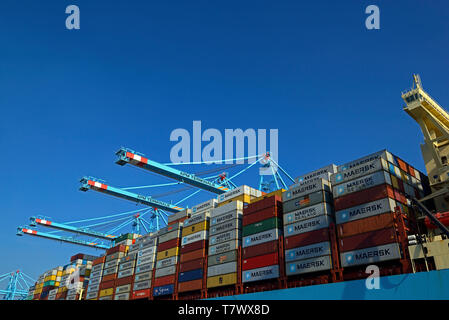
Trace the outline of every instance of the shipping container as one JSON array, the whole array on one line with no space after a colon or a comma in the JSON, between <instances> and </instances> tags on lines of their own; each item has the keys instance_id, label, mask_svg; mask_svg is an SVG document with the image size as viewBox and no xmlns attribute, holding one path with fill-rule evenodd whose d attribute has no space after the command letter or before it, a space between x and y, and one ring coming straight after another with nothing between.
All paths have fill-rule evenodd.
<instances>
[{"instance_id":1,"label":"shipping container","mask_svg":"<svg viewBox=\"0 0 449 320\"><path fill-rule=\"evenodd\" d=\"M217 216L216 216L210 220L210 227L212 227L226 222L233 221L238 219L242 219L242 215L243 215L242 211L231 211L224 214Z\"/></svg>"},{"instance_id":2,"label":"shipping container","mask_svg":"<svg viewBox=\"0 0 449 320\"><path fill-rule=\"evenodd\" d=\"M209 266L207 272L207 277L213 277L218 275L227 274L235 272L237 272L237 262L235 261L233 262L229 262L212 266Z\"/></svg>"},{"instance_id":3,"label":"shipping container","mask_svg":"<svg viewBox=\"0 0 449 320\"><path fill-rule=\"evenodd\" d=\"M216 276L207 278L207 288L212 288L216 287L232 285L237 283L237 273L234 272L229 274L221 275Z\"/></svg>"},{"instance_id":4,"label":"shipping container","mask_svg":"<svg viewBox=\"0 0 449 320\"><path fill-rule=\"evenodd\" d=\"M154 263L154 262L156 259L156 253L154 253L151 255L141 257L140 256L136 262L136 266L140 266L146 264Z\"/></svg>"},{"instance_id":5,"label":"shipping container","mask_svg":"<svg viewBox=\"0 0 449 320\"><path fill-rule=\"evenodd\" d=\"M347 169L348 170L341 171L331 176L331 182L334 187L339 184L352 180L380 171L389 171L389 165L385 159L378 158L371 161L360 164Z\"/></svg>"},{"instance_id":6,"label":"shipping container","mask_svg":"<svg viewBox=\"0 0 449 320\"><path fill-rule=\"evenodd\" d=\"M185 272L193 270L202 268L203 267L205 263L205 259L203 258L199 258L201 259L192 260L185 263L181 263L179 267L179 272Z\"/></svg>"},{"instance_id":7,"label":"shipping container","mask_svg":"<svg viewBox=\"0 0 449 320\"><path fill-rule=\"evenodd\" d=\"M156 265L156 269L159 269L174 265L176 265L178 261L178 256L173 256L171 257L157 261Z\"/></svg>"},{"instance_id":8,"label":"shipping container","mask_svg":"<svg viewBox=\"0 0 449 320\"><path fill-rule=\"evenodd\" d=\"M320 256L331 255L331 251L330 242L326 241L324 242L316 243L291 249L285 250L285 261L290 262L307 259L318 257Z\"/></svg>"},{"instance_id":9,"label":"shipping container","mask_svg":"<svg viewBox=\"0 0 449 320\"><path fill-rule=\"evenodd\" d=\"M205 221L209 221L210 217L210 213L209 211L206 211L192 215L189 219L186 219L183 223L183 235L186 229L186 228Z\"/></svg>"},{"instance_id":10,"label":"shipping container","mask_svg":"<svg viewBox=\"0 0 449 320\"><path fill-rule=\"evenodd\" d=\"M134 274L134 269L130 268L132 269L128 269L123 271L119 271L118 275L117 276L118 279L130 276Z\"/></svg>"},{"instance_id":11,"label":"shipping container","mask_svg":"<svg viewBox=\"0 0 449 320\"><path fill-rule=\"evenodd\" d=\"M213 218L232 211L238 211L242 212L243 210L243 202L241 201L234 201L229 203L228 203L216 208L211 211L210 217L211 219Z\"/></svg>"},{"instance_id":12,"label":"shipping container","mask_svg":"<svg viewBox=\"0 0 449 320\"><path fill-rule=\"evenodd\" d=\"M118 294L129 292L131 291L131 284L127 284L125 285L118 286L115 288L115 292L116 296Z\"/></svg>"},{"instance_id":13,"label":"shipping container","mask_svg":"<svg viewBox=\"0 0 449 320\"><path fill-rule=\"evenodd\" d=\"M284 201L283 204L283 210L284 214L310 206L323 202L332 203L333 199L331 193L323 191L320 191L304 196L292 200Z\"/></svg>"},{"instance_id":14,"label":"shipping container","mask_svg":"<svg viewBox=\"0 0 449 320\"><path fill-rule=\"evenodd\" d=\"M158 286L164 286L170 284L175 283L175 275L173 274L174 275L163 276L165 277L156 278L153 280L153 284L155 287Z\"/></svg>"},{"instance_id":15,"label":"shipping container","mask_svg":"<svg viewBox=\"0 0 449 320\"><path fill-rule=\"evenodd\" d=\"M242 257L243 259L247 259L253 257L271 253L278 252L279 246L279 240L275 240L268 242L262 243L258 245L246 247L242 249Z\"/></svg>"},{"instance_id":16,"label":"shipping container","mask_svg":"<svg viewBox=\"0 0 449 320\"><path fill-rule=\"evenodd\" d=\"M316 243L327 241L329 241L329 232L328 228L321 229L288 237L285 238L285 249L291 249Z\"/></svg>"},{"instance_id":17,"label":"shipping container","mask_svg":"<svg viewBox=\"0 0 449 320\"><path fill-rule=\"evenodd\" d=\"M142 299L150 297L151 289L146 289L144 290L134 291L132 295L132 299Z\"/></svg>"},{"instance_id":18,"label":"shipping container","mask_svg":"<svg viewBox=\"0 0 449 320\"><path fill-rule=\"evenodd\" d=\"M156 269L155 274L155 278L158 278L163 277L169 275L175 274L176 272L176 265L173 265L171 266L159 269Z\"/></svg>"},{"instance_id":19,"label":"shipping container","mask_svg":"<svg viewBox=\"0 0 449 320\"><path fill-rule=\"evenodd\" d=\"M395 228L388 228L364 233L344 238L339 238L339 246L340 252L353 251L353 250L367 248L384 245L398 241Z\"/></svg>"},{"instance_id":20,"label":"shipping container","mask_svg":"<svg viewBox=\"0 0 449 320\"><path fill-rule=\"evenodd\" d=\"M316 178L320 178L325 179L326 176L328 181L329 179L329 175L335 172L337 172L337 167L334 163L329 165L311 172L300 176L296 178L295 179L296 183L300 183L304 181L311 180Z\"/></svg>"},{"instance_id":21,"label":"shipping container","mask_svg":"<svg viewBox=\"0 0 449 320\"><path fill-rule=\"evenodd\" d=\"M181 256L183 254L184 254L201 249L205 249L208 243L208 237L206 240L198 241L193 242L186 245L182 245L180 249Z\"/></svg>"},{"instance_id":22,"label":"shipping container","mask_svg":"<svg viewBox=\"0 0 449 320\"><path fill-rule=\"evenodd\" d=\"M374 263L391 260L400 259L401 257L400 251L398 243L391 243L385 245L362 249L353 251L343 252L340 254L342 267L347 267L359 265L373 264Z\"/></svg>"},{"instance_id":23,"label":"shipping container","mask_svg":"<svg viewBox=\"0 0 449 320\"><path fill-rule=\"evenodd\" d=\"M124 253L126 252L127 247L124 245L118 245L116 246L111 248L106 251L107 256L106 257L106 261L107 259L107 257L119 252Z\"/></svg>"},{"instance_id":24,"label":"shipping container","mask_svg":"<svg viewBox=\"0 0 449 320\"><path fill-rule=\"evenodd\" d=\"M136 267L135 272L136 275L142 273L150 271L154 269L154 263L148 263L150 264L141 265Z\"/></svg>"},{"instance_id":25,"label":"shipping container","mask_svg":"<svg viewBox=\"0 0 449 320\"><path fill-rule=\"evenodd\" d=\"M205 230L203 231L201 231L194 233L182 238L181 245L184 246L191 244L195 242L199 242L207 240L209 236L209 232Z\"/></svg>"},{"instance_id":26,"label":"shipping container","mask_svg":"<svg viewBox=\"0 0 449 320\"><path fill-rule=\"evenodd\" d=\"M292 262L286 262L286 272L287 276L295 275L299 274L315 272L328 270L332 269L332 262L330 256L323 256Z\"/></svg>"},{"instance_id":27,"label":"shipping container","mask_svg":"<svg viewBox=\"0 0 449 320\"><path fill-rule=\"evenodd\" d=\"M241 219L237 219L235 220L227 221L227 222L214 226L209 229L209 236L211 236L222 233L228 231L236 229L240 229L242 228L242 224Z\"/></svg>"},{"instance_id":28,"label":"shipping container","mask_svg":"<svg viewBox=\"0 0 449 320\"><path fill-rule=\"evenodd\" d=\"M243 210L245 215L250 215L254 213L262 211L269 208L274 209L275 212L282 208L282 193L286 190L281 189L271 193L258 198L253 199L250 204L246 205ZM269 196L273 193L274 195Z\"/></svg>"},{"instance_id":29,"label":"shipping container","mask_svg":"<svg viewBox=\"0 0 449 320\"><path fill-rule=\"evenodd\" d=\"M377 215L362 219L360 219L342 224L339 224L337 227L338 234L340 238L356 235L362 233L393 227L394 225L394 220L393 213L382 213L384 214Z\"/></svg>"},{"instance_id":30,"label":"shipping container","mask_svg":"<svg viewBox=\"0 0 449 320\"><path fill-rule=\"evenodd\" d=\"M114 290L112 287L107 289L101 290L100 289L99 296L99 297L110 296L112 296L114 292Z\"/></svg>"},{"instance_id":31,"label":"shipping container","mask_svg":"<svg viewBox=\"0 0 449 320\"><path fill-rule=\"evenodd\" d=\"M386 198L390 198L395 199L395 195L392 186L384 184L377 186L361 191L357 192L341 197L334 199L334 210L337 212L349 208L362 205L373 201L382 199Z\"/></svg>"},{"instance_id":32,"label":"shipping container","mask_svg":"<svg viewBox=\"0 0 449 320\"><path fill-rule=\"evenodd\" d=\"M279 265L275 265L267 266L244 271L242 273L242 283L271 279L280 277L279 276Z\"/></svg>"},{"instance_id":33,"label":"shipping container","mask_svg":"<svg viewBox=\"0 0 449 320\"><path fill-rule=\"evenodd\" d=\"M159 296L172 294L174 291L174 286L173 284L169 284L171 285L161 286L153 288L153 296Z\"/></svg>"},{"instance_id":34,"label":"shipping container","mask_svg":"<svg viewBox=\"0 0 449 320\"><path fill-rule=\"evenodd\" d=\"M182 223L178 223L180 222L174 224L166 226L166 227L159 229L158 234L158 240L160 243L160 237L165 234L172 232L176 230L181 231L182 229Z\"/></svg>"},{"instance_id":35,"label":"shipping container","mask_svg":"<svg viewBox=\"0 0 449 320\"><path fill-rule=\"evenodd\" d=\"M196 279L198 280L193 280L184 282L180 282L178 285L178 292L184 292L200 290L203 288L203 284L202 279Z\"/></svg>"},{"instance_id":36,"label":"shipping container","mask_svg":"<svg viewBox=\"0 0 449 320\"><path fill-rule=\"evenodd\" d=\"M254 234L277 228L281 228L282 226L282 222L280 218L272 218L265 220L248 225L242 228L242 236L245 237Z\"/></svg>"},{"instance_id":37,"label":"shipping container","mask_svg":"<svg viewBox=\"0 0 449 320\"><path fill-rule=\"evenodd\" d=\"M145 273L140 273L142 274L135 275L134 280L136 282L138 282L146 280L151 280L152 278L152 272L147 272Z\"/></svg>"},{"instance_id":38,"label":"shipping container","mask_svg":"<svg viewBox=\"0 0 449 320\"><path fill-rule=\"evenodd\" d=\"M214 198L214 199L209 200L197 205L192 207L192 213L198 213L206 211L209 211L215 208L217 204L217 199Z\"/></svg>"},{"instance_id":39,"label":"shipping container","mask_svg":"<svg viewBox=\"0 0 449 320\"><path fill-rule=\"evenodd\" d=\"M207 253L206 248L204 247L193 251L190 251L186 253L182 253L180 257L180 263L185 263L189 261L194 260L205 257Z\"/></svg>"},{"instance_id":40,"label":"shipping container","mask_svg":"<svg viewBox=\"0 0 449 320\"><path fill-rule=\"evenodd\" d=\"M146 281L135 282L133 286L133 291L135 291L147 289L151 288L151 280L144 280Z\"/></svg>"},{"instance_id":41,"label":"shipping container","mask_svg":"<svg viewBox=\"0 0 449 320\"><path fill-rule=\"evenodd\" d=\"M127 276L129 277L119 278L121 279L116 279L114 283L115 287L129 284L133 283L134 276Z\"/></svg>"},{"instance_id":42,"label":"shipping container","mask_svg":"<svg viewBox=\"0 0 449 320\"><path fill-rule=\"evenodd\" d=\"M209 246L208 254L211 255L219 254L222 253L233 250L237 250L240 245L241 245L241 241L229 241L227 242L212 246Z\"/></svg>"},{"instance_id":43,"label":"shipping container","mask_svg":"<svg viewBox=\"0 0 449 320\"><path fill-rule=\"evenodd\" d=\"M123 271L127 269L131 269L135 267L136 261L134 260L132 261L127 262L123 263L120 263L119 267L119 271Z\"/></svg>"},{"instance_id":44,"label":"shipping container","mask_svg":"<svg viewBox=\"0 0 449 320\"><path fill-rule=\"evenodd\" d=\"M279 263L279 257L278 252L274 252L274 253L267 254L250 258L246 259L243 259L242 264L242 270L249 270L274 265Z\"/></svg>"},{"instance_id":45,"label":"shipping container","mask_svg":"<svg viewBox=\"0 0 449 320\"><path fill-rule=\"evenodd\" d=\"M283 193L282 198L284 202L292 200L306 196L306 195L322 191L331 192L330 182L323 179L312 179L298 184L290 189Z\"/></svg>"},{"instance_id":46,"label":"shipping container","mask_svg":"<svg viewBox=\"0 0 449 320\"><path fill-rule=\"evenodd\" d=\"M366 218L377 215L381 214L395 211L396 203L394 199L388 198L384 198L364 203L360 205L337 211L335 214L336 218L336 223L339 224Z\"/></svg>"},{"instance_id":47,"label":"shipping container","mask_svg":"<svg viewBox=\"0 0 449 320\"><path fill-rule=\"evenodd\" d=\"M166 258L178 255L179 247L174 247L176 248L173 248L157 253L157 260L161 260Z\"/></svg>"},{"instance_id":48,"label":"shipping container","mask_svg":"<svg viewBox=\"0 0 449 320\"><path fill-rule=\"evenodd\" d=\"M183 282L195 280L202 279L203 275L203 270L201 267L200 269L196 269L184 272L180 272L179 275L178 280L179 282Z\"/></svg>"},{"instance_id":49,"label":"shipping container","mask_svg":"<svg viewBox=\"0 0 449 320\"><path fill-rule=\"evenodd\" d=\"M330 223L334 222L331 216L326 215L322 215L315 218L304 220L291 224L284 226L284 233L285 237L289 237L295 235L312 231L318 230L324 228L328 228Z\"/></svg>"},{"instance_id":50,"label":"shipping container","mask_svg":"<svg viewBox=\"0 0 449 320\"><path fill-rule=\"evenodd\" d=\"M334 187L333 190L333 195L334 199L359 191L365 190L375 186L380 185L386 184L391 185L391 180L390 175L384 171L380 171L375 173L364 176L353 180L347 181Z\"/></svg>"},{"instance_id":51,"label":"shipping container","mask_svg":"<svg viewBox=\"0 0 449 320\"><path fill-rule=\"evenodd\" d=\"M272 218L281 217L282 215L282 209L270 208L266 208L259 211L257 211L250 214L244 214L242 220L242 226L244 227L248 225Z\"/></svg>"},{"instance_id":52,"label":"shipping container","mask_svg":"<svg viewBox=\"0 0 449 320\"><path fill-rule=\"evenodd\" d=\"M256 245L263 243L268 242L279 239L280 235L282 235L282 231L279 229L273 229L271 230L270 230L251 235L243 238L243 242L242 246L243 248Z\"/></svg>"},{"instance_id":53,"label":"shipping container","mask_svg":"<svg viewBox=\"0 0 449 320\"><path fill-rule=\"evenodd\" d=\"M214 245L229 241L238 241L241 237L241 231L238 229L232 229L234 230L227 231L210 237L209 239L209 243L211 246Z\"/></svg>"},{"instance_id":54,"label":"shipping container","mask_svg":"<svg viewBox=\"0 0 449 320\"><path fill-rule=\"evenodd\" d=\"M167 219L168 223L172 223L178 220L183 218L187 218L189 217L191 213L191 209L184 209L184 210L174 213L168 216Z\"/></svg>"},{"instance_id":55,"label":"shipping container","mask_svg":"<svg viewBox=\"0 0 449 320\"><path fill-rule=\"evenodd\" d=\"M222 264L230 262L237 261L238 257L238 252L237 250L234 250L215 255L208 256L208 266L212 266L220 264Z\"/></svg>"},{"instance_id":56,"label":"shipping container","mask_svg":"<svg viewBox=\"0 0 449 320\"><path fill-rule=\"evenodd\" d=\"M242 195L251 195L251 188L245 185L243 185L237 188L236 188L224 193L217 196L218 204L222 202L233 199Z\"/></svg>"},{"instance_id":57,"label":"shipping container","mask_svg":"<svg viewBox=\"0 0 449 320\"><path fill-rule=\"evenodd\" d=\"M180 244L180 238L176 238L162 243L159 243L157 247L157 253L167 250L171 248L178 247Z\"/></svg>"},{"instance_id":58,"label":"shipping container","mask_svg":"<svg viewBox=\"0 0 449 320\"><path fill-rule=\"evenodd\" d=\"M159 247L164 243L180 238L181 238L181 229L176 229L172 231L159 236L158 243L158 247Z\"/></svg>"},{"instance_id":59,"label":"shipping container","mask_svg":"<svg viewBox=\"0 0 449 320\"><path fill-rule=\"evenodd\" d=\"M187 227L183 227L182 233L182 237L184 237L197 232L202 231L207 231L209 228L209 221L202 221L195 224L191 225Z\"/></svg>"},{"instance_id":60,"label":"shipping container","mask_svg":"<svg viewBox=\"0 0 449 320\"><path fill-rule=\"evenodd\" d=\"M130 293L128 292L126 293L117 294L114 296L114 300L129 300L129 297Z\"/></svg>"}]
</instances>

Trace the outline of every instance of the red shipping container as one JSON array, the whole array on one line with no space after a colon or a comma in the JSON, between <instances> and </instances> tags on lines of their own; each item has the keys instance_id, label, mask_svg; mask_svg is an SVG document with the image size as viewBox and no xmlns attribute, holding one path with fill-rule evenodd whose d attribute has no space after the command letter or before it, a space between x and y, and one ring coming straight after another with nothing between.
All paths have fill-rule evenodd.
<instances>
[{"instance_id":1,"label":"red shipping container","mask_svg":"<svg viewBox=\"0 0 449 320\"><path fill-rule=\"evenodd\" d=\"M201 249L206 248L208 241L209 240L204 240L202 241L196 241L192 243L185 245L181 246L180 251L181 254L187 253L193 251Z\"/></svg>"},{"instance_id":2,"label":"red shipping container","mask_svg":"<svg viewBox=\"0 0 449 320\"><path fill-rule=\"evenodd\" d=\"M317 230L285 238L285 249L290 249L308 245L321 242L328 241L329 241L329 233L327 228Z\"/></svg>"},{"instance_id":3,"label":"red shipping container","mask_svg":"<svg viewBox=\"0 0 449 320\"><path fill-rule=\"evenodd\" d=\"M131 299L136 300L134 299L139 299L148 298L150 295L151 289L143 289L145 290L140 290L133 292Z\"/></svg>"},{"instance_id":4,"label":"red shipping container","mask_svg":"<svg viewBox=\"0 0 449 320\"><path fill-rule=\"evenodd\" d=\"M398 179L399 190L403 193L405 192L404 186L404 182L402 180Z\"/></svg>"},{"instance_id":5,"label":"red shipping container","mask_svg":"<svg viewBox=\"0 0 449 320\"><path fill-rule=\"evenodd\" d=\"M279 246L279 240L276 240L272 241L253 246L242 248L242 257L243 259L247 259L253 257L271 253L278 252Z\"/></svg>"},{"instance_id":6,"label":"red shipping container","mask_svg":"<svg viewBox=\"0 0 449 320\"><path fill-rule=\"evenodd\" d=\"M405 172L407 172L407 166L405 162L398 158L396 158L397 161L400 169L401 169Z\"/></svg>"},{"instance_id":7,"label":"red shipping container","mask_svg":"<svg viewBox=\"0 0 449 320\"><path fill-rule=\"evenodd\" d=\"M345 238L339 239L340 251L343 252L373 247L387 244L397 242L397 237L396 232L394 228L388 228L364 233Z\"/></svg>"},{"instance_id":8,"label":"red shipping container","mask_svg":"<svg viewBox=\"0 0 449 320\"><path fill-rule=\"evenodd\" d=\"M161 252L167 250L171 248L178 247L180 243L180 238L176 238L171 240L158 244L157 248L157 252Z\"/></svg>"},{"instance_id":9,"label":"red shipping container","mask_svg":"<svg viewBox=\"0 0 449 320\"><path fill-rule=\"evenodd\" d=\"M96 265L100 264L105 262L105 258L107 257L104 256L99 258L98 258L94 260L92 264L93 266Z\"/></svg>"},{"instance_id":10,"label":"red shipping container","mask_svg":"<svg viewBox=\"0 0 449 320\"><path fill-rule=\"evenodd\" d=\"M84 254L80 253L77 254L72 256L70 260L72 262L75 260L79 259L83 259Z\"/></svg>"},{"instance_id":11,"label":"red shipping container","mask_svg":"<svg viewBox=\"0 0 449 320\"><path fill-rule=\"evenodd\" d=\"M202 279L196 279L198 280L194 280L185 282L180 282L178 285L178 292L185 292L190 291L201 290L203 287L203 283Z\"/></svg>"},{"instance_id":12,"label":"red shipping container","mask_svg":"<svg viewBox=\"0 0 449 320\"><path fill-rule=\"evenodd\" d=\"M181 218L177 220L171 222L167 224L168 226L173 225L177 223L182 222L187 219L188 219L187 215L186 217Z\"/></svg>"},{"instance_id":13,"label":"red shipping container","mask_svg":"<svg viewBox=\"0 0 449 320\"><path fill-rule=\"evenodd\" d=\"M180 259L180 263L184 263L188 261L199 259L207 256L206 248L202 248L194 251L189 251L191 252L181 254Z\"/></svg>"},{"instance_id":14,"label":"red shipping container","mask_svg":"<svg viewBox=\"0 0 449 320\"><path fill-rule=\"evenodd\" d=\"M268 254L261 256L253 257L248 259L244 259L242 262L242 270L249 270L263 267L268 266L279 264L279 257L277 252L269 254Z\"/></svg>"},{"instance_id":15,"label":"red shipping container","mask_svg":"<svg viewBox=\"0 0 449 320\"><path fill-rule=\"evenodd\" d=\"M170 275L166 276L154 279L152 282L153 282L153 287L160 286L162 286L175 283L175 275Z\"/></svg>"},{"instance_id":16,"label":"red shipping container","mask_svg":"<svg viewBox=\"0 0 449 320\"><path fill-rule=\"evenodd\" d=\"M398 191L399 190L394 190L395 199L400 202L404 204L406 204L406 200L405 196Z\"/></svg>"},{"instance_id":17,"label":"red shipping container","mask_svg":"<svg viewBox=\"0 0 449 320\"><path fill-rule=\"evenodd\" d=\"M374 187L363 190L350 194L334 199L334 205L335 211L341 210L356 206L369 202L382 199L388 197L395 199L395 194L391 185L386 184L382 184Z\"/></svg>"},{"instance_id":18,"label":"red shipping container","mask_svg":"<svg viewBox=\"0 0 449 320\"><path fill-rule=\"evenodd\" d=\"M115 281L113 280L109 281L103 281L100 283L99 290L105 290L103 289L113 288L115 285Z\"/></svg>"},{"instance_id":19,"label":"red shipping container","mask_svg":"<svg viewBox=\"0 0 449 320\"><path fill-rule=\"evenodd\" d=\"M192 270L199 269L203 268L205 262L205 258L199 258L201 259L192 260L187 262L181 263L179 268L179 272L186 272Z\"/></svg>"},{"instance_id":20,"label":"red shipping container","mask_svg":"<svg viewBox=\"0 0 449 320\"><path fill-rule=\"evenodd\" d=\"M415 171L413 167L409 165L408 166L408 172L411 176L415 177Z\"/></svg>"},{"instance_id":21,"label":"red shipping container","mask_svg":"<svg viewBox=\"0 0 449 320\"><path fill-rule=\"evenodd\" d=\"M115 280L117 276L117 274L111 274L106 276L105 275L102 279L102 282L111 281L111 280Z\"/></svg>"},{"instance_id":22,"label":"red shipping container","mask_svg":"<svg viewBox=\"0 0 449 320\"><path fill-rule=\"evenodd\" d=\"M267 208L272 208L279 207L280 210L282 210L282 198L277 195L273 195L275 196L268 197L256 202L248 204L244 209L243 211L243 215L257 212Z\"/></svg>"},{"instance_id":23,"label":"red shipping container","mask_svg":"<svg viewBox=\"0 0 449 320\"><path fill-rule=\"evenodd\" d=\"M132 284L134 280L134 275L118 279L115 280L115 287L120 286L128 284Z\"/></svg>"},{"instance_id":24,"label":"red shipping container","mask_svg":"<svg viewBox=\"0 0 449 320\"><path fill-rule=\"evenodd\" d=\"M117 252L125 252L126 250L126 246L124 245L120 245L116 246L112 248L111 248L106 251L107 255L111 255Z\"/></svg>"},{"instance_id":25,"label":"red shipping container","mask_svg":"<svg viewBox=\"0 0 449 320\"><path fill-rule=\"evenodd\" d=\"M261 221L269 219L273 217L283 216L282 215L282 211L280 210L276 210L276 208L264 208L266 209L249 214L244 214L242 220L242 222L243 226L244 226Z\"/></svg>"},{"instance_id":26,"label":"red shipping container","mask_svg":"<svg viewBox=\"0 0 449 320\"><path fill-rule=\"evenodd\" d=\"M377 230L394 227L394 221L392 213L385 213L378 215L353 221L338 225L337 228L339 237L343 238L359 234Z\"/></svg>"}]
</instances>

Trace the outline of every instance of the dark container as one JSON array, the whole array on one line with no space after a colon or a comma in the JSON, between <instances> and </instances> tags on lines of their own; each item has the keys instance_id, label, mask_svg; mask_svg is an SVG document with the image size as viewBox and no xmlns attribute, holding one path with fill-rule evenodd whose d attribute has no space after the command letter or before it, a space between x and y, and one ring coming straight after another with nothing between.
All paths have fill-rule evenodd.
<instances>
[{"instance_id":1,"label":"dark container","mask_svg":"<svg viewBox=\"0 0 449 320\"><path fill-rule=\"evenodd\" d=\"M181 246L180 251L181 254L187 253L193 251L200 249L206 248L208 241L209 240L203 240L201 241L196 241L192 243L185 245Z\"/></svg>"},{"instance_id":2,"label":"dark container","mask_svg":"<svg viewBox=\"0 0 449 320\"><path fill-rule=\"evenodd\" d=\"M242 262L242 270L248 270L265 267L268 266L279 264L279 256L277 252L273 253L272 253L260 256L253 257L248 259L244 259Z\"/></svg>"},{"instance_id":3,"label":"dark container","mask_svg":"<svg viewBox=\"0 0 449 320\"><path fill-rule=\"evenodd\" d=\"M197 250L196 250L181 254L180 259L180 263L184 263L188 261L199 259L205 257L207 254L206 248L201 248Z\"/></svg>"},{"instance_id":4,"label":"dark container","mask_svg":"<svg viewBox=\"0 0 449 320\"><path fill-rule=\"evenodd\" d=\"M154 287L158 286L162 286L175 283L175 275L173 274L174 275L170 275L154 279L153 281L153 285Z\"/></svg>"},{"instance_id":5,"label":"dark container","mask_svg":"<svg viewBox=\"0 0 449 320\"><path fill-rule=\"evenodd\" d=\"M193 260L183 263L180 264L179 271L182 272L186 272L192 270L199 269L203 267L205 263L205 259L203 258L199 258L201 259L197 259Z\"/></svg>"},{"instance_id":6,"label":"dark container","mask_svg":"<svg viewBox=\"0 0 449 320\"><path fill-rule=\"evenodd\" d=\"M253 257L271 253L278 252L279 244L279 240L273 240L275 241L268 242L253 246L243 248L242 251L242 258L245 259L251 258Z\"/></svg>"},{"instance_id":7,"label":"dark container","mask_svg":"<svg viewBox=\"0 0 449 320\"><path fill-rule=\"evenodd\" d=\"M167 250L171 248L178 247L180 243L180 238L177 238L170 240L160 244L158 244L157 248L157 252L161 252Z\"/></svg>"},{"instance_id":8,"label":"dark container","mask_svg":"<svg viewBox=\"0 0 449 320\"><path fill-rule=\"evenodd\" d=\"M279 212L278 209L282 210L282 197L277 195L273 195L275 196L268 197L256 202L248 204L244 209L243 211L243 215L247 215L263 210L267 208L276 208L275 212Z\"/></svg>"},{"instance_id":9,"label":"dark container","mask_svg":"<svg viewBox=\"0 0 449 320\"><path fill-rule=\"evenodd\" d=\"M339 239L340 251L343 252L367 248L393 243L398 241L395 229L393 228L388 228L364 233L345 238Z\"/></svg>"},{"instance_id":10,"label":"dark container","mask_svg":"<svg viewBox=\"0 0 449 320\"><path fill-rule=\"evenodd\" d=\"M111 281L103 281L100 283L99 290L102 290L112 288L115 286L115 281L113 280L109 280Z\"/></svg>"},{"instance_id":11,"label":"dark container","mask_svg":"<svg viewBox=\"0 0 449 320\"><path fill-rule=\"evenodd\" d=\"M126 246L124 245L119 245L117 246L116 246L107 250L106 253L107 255L111 255L117 252L125 252L126 250Z\"/></svg>"},{"instance_id":12,"label":"dark container","mask_svg":"<svg viewBox=\"0 0 449 320\"><path fill-rule=\"evenodd\" d=\"M342 238L377 230L389 228L394 226L394 221L392 213L385 213L383 214L377 215L366 218L353 221L338 225L337 229L339 237Z\"/></svg>"},{"instance_id":13,"label":"dark container","mask_svg":"<svg viewBox=\"0 0 449 320\"><path fill-rule=\"evenodd\" d=\"M192 270L185 272L180 272L179 275L178 280L179 282L183 282L195 280L202 279L203 275L203 268L198 269Z\"/></svg>"},{"instance_id":14,"label":"dark container","mask_svg":"<svg viewBox=\"0 0 449 320\"><path fill-rule=\"evenodd\" d=\"M395 194L391 185L384 184L363 190L350 194L334 199L334 205L335 211L337 211L356 206L369 202L382 199L388 197L395 199Z\"/></svg>"},{"instance_id":15,"label":"dark container","mask_svg":"<svg viewBox=\"0 0 449 320\"><path fill-rule=\"evenodd\" d=\"M304 233L289 237L285 238L285 249L291 249L308 245L325 241L329 241L329 233L328 228L323 228L325 229L321 229L309 232Z\"/></svg>"}]
</instances>

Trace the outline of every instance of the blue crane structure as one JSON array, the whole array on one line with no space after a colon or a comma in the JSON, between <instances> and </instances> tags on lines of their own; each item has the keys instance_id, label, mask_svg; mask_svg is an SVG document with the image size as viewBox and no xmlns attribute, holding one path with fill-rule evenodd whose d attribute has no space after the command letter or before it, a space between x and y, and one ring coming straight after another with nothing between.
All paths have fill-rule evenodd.
<instances>
[{"instance_id":1,"label":"blue crane structure","mask_svg":"<svg viewBox=\"0 0 449 320\"><path fill-rule=\"evenodd\" d=\"M168 216L185 209L179 205L203 190L218 195L222 194L237 187L233 180L259 163L266 174L260 174L259 189L264 192L268 192L288 187L280 173L284 174L292 183L296 181L271 157L269 152L261 155L250 156L238 159L232 159L222 160L226 163L233 163L233 161L254 159L249 165L231 176L225 172L203 178L198 175L172 168L173 166L211 164L216 162L211 161L172 163L163 164L149 159L142 154L123 147L116 152L117 156L116 163L123 166L127 164L177 181L168 183L133 187L124 187L120 188L109 185L103 180L88 176L84 176L80 181L80 191L92 190L142 205L146 208L106 216L62 223L56 222L50 218L42 216L30 217L30 226L19 227L16 235L28 235L79 245L96 249L110 249L113 240L118 237L113 234L131 225L133 232L138 234L156 231L168 224ZM142 195L128 190L180 185L184 184L191 188L197 188L194 192L174 203L163 201L149 195ZM43 232L30 228L38 226L56 229L51 232ZM112 225L118 224L106 232L94 230ZM60 231L75 234L75 236L60 235ZM90 223L98 220L102 221L76 227L75 224L80 224ZM78 239L77 236L87 236L88 240ZM108 241L107 243L99 242L99 239ZM175 193L184 190L179 190L167 194ZM216 172L222 169L207 171ZM271 176L271 180L265 178Z\"/></svg>"},{"instance_id":2,"label":"blue crane structure","mask_svg":"<svg viewBox=\"0 0 449 320\"><path fill-rule=\"evenodd\" d=\"M0 276L0 283L6 280L8 281L6 289L0 289L0 296L2 296L2 300L22 300L27 297L30 286L34 285L36 281L24 273L19 270L5 274Z\"/></svg>"}]
</instances>

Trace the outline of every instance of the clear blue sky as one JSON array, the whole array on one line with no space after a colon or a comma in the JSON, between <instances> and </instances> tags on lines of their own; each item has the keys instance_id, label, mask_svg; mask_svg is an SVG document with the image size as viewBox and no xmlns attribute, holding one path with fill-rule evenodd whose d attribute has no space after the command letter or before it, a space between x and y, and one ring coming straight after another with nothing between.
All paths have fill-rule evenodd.
<instances>
[{"instance_id":1,"label":"clear blue sky","mask_svg":"<svg viewBox=\"0 0 449 320\"><path fill-rule=\"evenodd\" d=\"M78 191L78 181L84 175L100 176L116 187L150 184L165 180L129 167L118 167L113 153L121 146L131 147L158 161L167 162L173 142L169 141L170 132L176 128L191 128L193 120L201 120L204 128L279 128L279 160L292 175L297 176L330 163L338 164L386 148L424 171L419 145L423 139L419 127L402 109L401 91L411 86L413 73L420 73L425 89L445 107L449 109L449 5L447 1L228 1L83 1L8 1L0 2L0 90L1 200L0 249L2 253L0 274L19 268L34 278L51 267L68 263L70 255L80 252L96 252L78 247L30 237L16 237L16 227L27 223L30 216L42 213L59 221L68 221L135 209L134 204L95 193ZM365 7L370 4L378 4L381 11L381 30L368 32L365 27ZM73 32L65 29L65 6L76 3L81 9L81 29ZM257 176L241 183L257 186Z\"/></svg>"}]
</instances>

